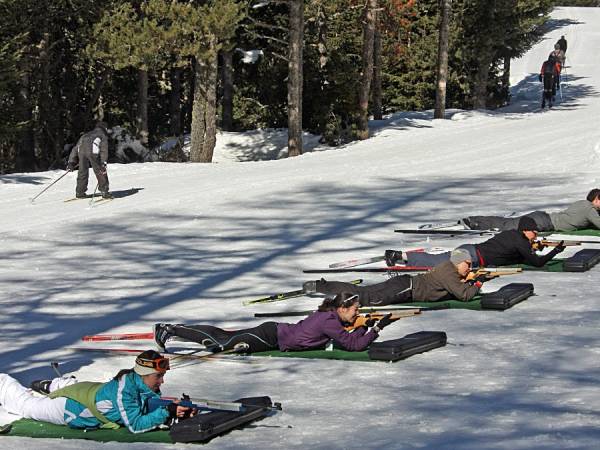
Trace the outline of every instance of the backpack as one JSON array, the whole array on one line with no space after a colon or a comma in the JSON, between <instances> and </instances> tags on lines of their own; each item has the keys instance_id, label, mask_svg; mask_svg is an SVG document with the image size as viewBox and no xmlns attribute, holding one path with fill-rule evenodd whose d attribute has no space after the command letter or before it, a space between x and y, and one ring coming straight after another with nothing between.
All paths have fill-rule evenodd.
<instances>
[{"instance_id":1,"label":"backpack","mask_svg":"<svg viewBox=\"0 0 600 450\"><path fill-rule=\"evenodd\" d=\"M543 72L543 76L546 77L553 77L555 72L555 61L550 59L548 59L544 65Z\"/></svg>"}]
</instances>

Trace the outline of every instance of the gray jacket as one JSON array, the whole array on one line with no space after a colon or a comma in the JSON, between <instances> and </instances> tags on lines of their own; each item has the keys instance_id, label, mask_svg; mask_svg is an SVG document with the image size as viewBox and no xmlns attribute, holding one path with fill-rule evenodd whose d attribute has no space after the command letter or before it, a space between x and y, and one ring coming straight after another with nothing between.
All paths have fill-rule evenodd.
<instances>
[{"instance_id":1,"label":"gray jacket","mask_svg":"<svg viewBox=\"0 0 600 450\"><path fill-rule=\"evenodd\" d=\"M471 300L479 291L479 287L463 281L458 273L456 266L449 260L435 266L430 272L424 274L420 274L413 277L412 298L415 301L436 301L451 298L455 298L459 300L466 301Z\"/></svg>"},{"instance_id":2,"label":"gray jacket","mask_svg":"<svg viewBox=\"0 0 600 450\"><path fill-rule=\"evenodd\" d=\"M566 210L554 213L549 213L553 226L556 231L570 231L580 229L590 228L590 227L600 229L600 216L597 210L593 207L592 203L586 200L581 200L571 204Z\"/></svg>"},{"instance_id":3,"label":"gray jacket","mask_svg":"<svg viewBox=\"0 0 600 450\"><path fill-rule=\"evenodd\" d=\"M108 136L104 129L97 127L89 132L82 135L75 146L72 150L69 159L69 163L76 165L78 162L79 158L84 157L88 159L93 157L97 158L103 166L107 163L109 154L108 143Z\"/></svg>"}]
</instances>

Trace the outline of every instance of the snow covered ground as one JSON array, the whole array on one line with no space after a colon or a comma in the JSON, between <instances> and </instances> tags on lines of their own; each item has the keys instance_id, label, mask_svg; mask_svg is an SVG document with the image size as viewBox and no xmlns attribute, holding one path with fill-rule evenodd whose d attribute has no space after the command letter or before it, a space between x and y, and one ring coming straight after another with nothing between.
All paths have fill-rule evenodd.
<instances>
[{"instance_id":1,"label":"snow covered ground","mask_svg":"<svg viewBox=\"0 0 600 450\"><path fill-rule=\"evenodd\" d=\"M51 376L50 361L60 361L62 369L86 380L107 380L120 368L132 366L132 357L68 352L84 334L150 330L154 322L209 323L231 328L257 325L253 312L313 308L320 300L307 298L260 307L242 307L242 300L299 287L307 278L300 269L424 243L422 238L393 234L394 227L459 218L465 215L558 209L600 185L600 59L600 8L560 8L553 13L554 24L546 39L513 64L513 105L498 111L450 111L450 120L433 120L431 112L398 114L373 125L374 138L338 149L311 152L293 159L263 160L267 148L276 155L280 144L269 142L269 135L256 133L220 140L216 165L153 163L109 166L112 192L136 192L89 209L87 201L62 202L74 195L75 175L70 175L32 204L28 201L61 171L0 176L0 314L1 371L10 373L24 383ZM598 268L586 273L528 273L486 284L488 291L512 281L534 282L537 295L505 312L440 311L402 320L382 332L385 340L420 330L445 330L449 338L448 346L393 364L291 359L252 359L252 363L204 361L168 372L164 393L224 399L266 394L283 403L284 411L249 428L212 441L206 448L295 448L570 449L597 448L600 437L600 312ZM541 86L536 77L542 62L562 33L568 41L565 95L551 111L539 109ZM80 441L53 441L0 437L3 447L84 449L167 448L163 445L100 444ZM467 240L435 238L425 245L452 247ZM15 418L0 411L0 424ZM367 282L383 281L379 276L368 276ZM232 163L234 157L249 162Z\"/></svg>"}]
</instances>

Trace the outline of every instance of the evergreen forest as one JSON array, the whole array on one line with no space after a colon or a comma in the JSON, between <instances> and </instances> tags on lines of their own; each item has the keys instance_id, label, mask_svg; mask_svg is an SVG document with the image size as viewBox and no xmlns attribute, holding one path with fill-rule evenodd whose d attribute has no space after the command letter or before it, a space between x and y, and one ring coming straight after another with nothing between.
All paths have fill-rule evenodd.
<instances>
[{"instance_id":1,"label":"evergreen forest","mask_svg":"<svg viewBox=\"0 0 600 450\"><path fill-rule=\"evenodd\" d=\"M368 137L367 121L397 111L435 109L453 108L470 109L502 107L510 102L510 61L526 52L542 35L555 2L546 0L79 0L0 0L0 173L27 172L64 168L70 147L99 120L136 139L149 150L169 138L192 137L189 155L174 151L162 157L169 161L211 162L217 131L242 131L260 128L288 128L289 156L302 154L302 130L322 136L322 141L333 146ZM140 161L139 153L117 158L113 151L111 162ZM595 6L593 1L573 1L560 4Z\"/></svg>"}]
</instances>

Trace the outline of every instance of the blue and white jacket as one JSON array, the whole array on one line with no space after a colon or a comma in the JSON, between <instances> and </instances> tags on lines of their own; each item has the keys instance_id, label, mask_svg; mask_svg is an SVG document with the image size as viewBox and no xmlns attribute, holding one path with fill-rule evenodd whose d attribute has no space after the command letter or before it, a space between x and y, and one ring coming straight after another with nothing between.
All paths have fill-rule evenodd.
<instances>
[{"instance_id":1,"label":"blue and white jacket","mask_svg":"<svg viewBox=\"0 0 600 450\"><path fill-rule=\"evenodd\" d=\"M147 387L140 376L133 371L116 380L112 380L104 384L96 394L96 408L110 421L125 426L131 433L142 433L154 429L159 425L165 423L169 415L168 411L163 407L147 413L147 400L153 397L160 397L160 393L156 393ZM67 399L65 407L65 421L71 428L99 428L102 424L89 410L86 406L72 399Z\"/></svg>"}]
</instances>

